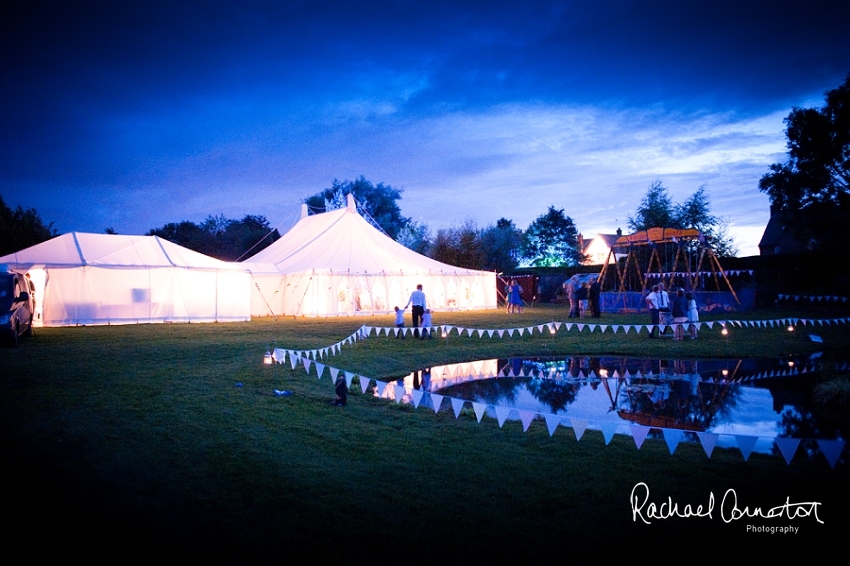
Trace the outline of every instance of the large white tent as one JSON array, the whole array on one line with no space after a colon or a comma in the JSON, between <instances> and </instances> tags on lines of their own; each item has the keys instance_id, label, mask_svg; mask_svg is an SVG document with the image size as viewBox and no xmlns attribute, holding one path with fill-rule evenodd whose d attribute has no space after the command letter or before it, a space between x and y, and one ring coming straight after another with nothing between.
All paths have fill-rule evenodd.
<instances>
[{"instance_id":1,"label":"large white tent","mask_svg":"<svg viewBox=\"0 0 850 566\"><path fill-rule=\"evenodd\" d=\"M496 273L459 268L430 259L399 244L368 223L356 210L353 198L348 194L348 207L320 214L308 215L304 204L300 221L278 241L244 262L255 278L250 310L254 316L294 315L325 316L390 313L397 306L403 309L416 285L422 284L430 309L453 310L497 308Z\"/></svg>"},{"instance_id":2,"label":"large white tent","mask_svg":"<svg viewBox=\"0 0 850 566\"><path fill-rule=\"evenodd\" d=\"M48 326L166 322L250 321L250 299L251 277L243 266L220 261L153 236L138 236L82 233L73 232L63 235L15 253L0 258L0 262L15 270L27 272L36 286L37 314L36 324Z\"/></svg>"}]
</instances>

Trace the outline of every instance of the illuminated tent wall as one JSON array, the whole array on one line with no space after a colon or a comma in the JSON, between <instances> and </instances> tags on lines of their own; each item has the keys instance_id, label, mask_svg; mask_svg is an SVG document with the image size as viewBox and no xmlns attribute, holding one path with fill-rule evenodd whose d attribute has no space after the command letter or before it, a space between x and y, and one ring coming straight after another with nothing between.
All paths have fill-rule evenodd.
<instances>
[{"instance_id":1,"label":"illuminated tent wall","mask_svg":"<svg viewBox=\"0 0 850 566\"><path fill-rule=\"evenodd\" d=\"M270 246L244 262L255 278L250 310L254 316L300 315L311 316L329 316L390 313L396 306L403 308L417 284L422 284L430 309L455 310L496 308L496 275L492 272L469 270L441 263L419 254L396 242L372 226L357 213L353 198L349 195L347 208L308 216L304 204L301 219L292 229Z\"/></svg>"},{"instance_id":2,"label":"illuminated tent wall","mask_svg":"<svg viewBox=\"0 0 850 566\"><path fill-rule=\"evenodd\" d=\"M37 324L51 326L169 322L250 321L250 296L251 276L242 266L226 263L182 247L154 236L138 236L80 233L68 233L19 252L2 257L0 261L19 271L27 271L36 286Z\"/></svg>"}]
</instances>

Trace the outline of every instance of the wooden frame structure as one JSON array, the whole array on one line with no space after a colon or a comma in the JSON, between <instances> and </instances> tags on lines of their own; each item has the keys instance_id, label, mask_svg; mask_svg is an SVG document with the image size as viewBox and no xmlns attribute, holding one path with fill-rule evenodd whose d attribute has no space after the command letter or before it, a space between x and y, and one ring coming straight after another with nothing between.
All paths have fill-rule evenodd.
<instances>
[{"instance_id":1,"label":"wooden frame structure","mask_svg":"<svg viewBox=\"0 0 850 566\"><path fill-rule=\"evenodd\" d=\"M625 285L629 270L633 265L641 284L641 294L646 291L650 274L656 266L663 284L670 289L674 275L685 273L690 288L695 288L704 262L707 258L717 289L722 288L717 273L721 275L736 301L740 305L740 301L716 256L702 233L695 229L680 229L655 227L629 235L621 236L611 248L599 277L603 284L608 273L616 269L618 294L626 291ZM664 282L664 267L658 252L658 246L676 244L676 254L671 268L668 272L669 277ZM645 270L641 271L636 251L643 246L651 246L651 253ZM699 259L696 266L692 271L688 250L699 245ZM627 255L623 268L615 261L611 270L611 257L615 254ZM681 263L685 264L684 272L677 271Z\"/></svg>"}]
</instances>

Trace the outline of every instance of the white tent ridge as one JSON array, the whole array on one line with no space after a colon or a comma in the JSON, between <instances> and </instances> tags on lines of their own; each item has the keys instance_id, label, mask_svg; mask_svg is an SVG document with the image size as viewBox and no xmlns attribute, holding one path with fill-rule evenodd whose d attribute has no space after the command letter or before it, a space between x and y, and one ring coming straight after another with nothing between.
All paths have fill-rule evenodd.
<instances>
[{"instance_id":1,"label":"white tent ridge","mask_svg":"<svg viewBox=\"0 0 850 566\"><path fill-rule=\"evenodd\" d=\"M348 194L348 204L346 208L309 216L304 205L301 220L279 240L242 263L252 273L254 280L251 302L252 316L286 315L325 316L392 313L395 306L403 308L416 285L422 284L431 309L452 310L497 308L495 273L461 268L442 263L417 253L396 242L373 227L357 213L352 196Z\"/></svg>"}]
</instances>

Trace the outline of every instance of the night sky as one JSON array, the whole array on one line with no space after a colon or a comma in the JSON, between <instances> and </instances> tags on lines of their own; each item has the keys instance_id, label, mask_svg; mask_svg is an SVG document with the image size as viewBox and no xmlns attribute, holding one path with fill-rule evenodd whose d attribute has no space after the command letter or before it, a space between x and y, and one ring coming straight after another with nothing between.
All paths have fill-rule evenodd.
<instances>
[{"instance_id":1,"label":"night sky","mask_svg":"<svg viewBox=\"0 0 850 566\"><path fill-rule=\"evenodd\" d=\"M402 213L435 230L471 219L483 228L504 216L524 228L551 205L564 209L586 237L624 227L651 183L659 179L678 203L705 184L716 215L728 216L742 255L752 255L769 216L769 201L756 185L771 163L786 161L783 120L793 107L822 105L825 91L839 86L850 71L850 2L836 1L539 1L199 2L48 2L18 0L5 8L0 29L0 194L11 207L34 208L59 231L142 233L169 222L261 214L284 232L296 221L301 201L339 180L365 179L403 189Z\"/></svg>"}]
</instances>

